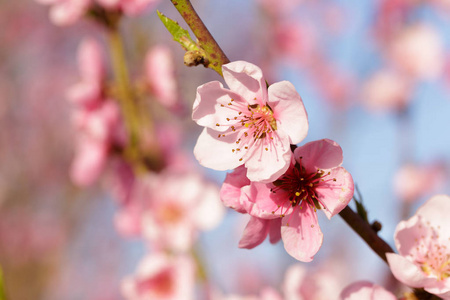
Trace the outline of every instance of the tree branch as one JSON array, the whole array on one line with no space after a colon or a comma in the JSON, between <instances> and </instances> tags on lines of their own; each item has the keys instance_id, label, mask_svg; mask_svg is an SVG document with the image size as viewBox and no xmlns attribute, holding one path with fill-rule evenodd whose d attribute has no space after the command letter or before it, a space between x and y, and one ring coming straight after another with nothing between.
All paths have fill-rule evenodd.
<instances>
[{"instance_id":1,"label":"tree branch","mask_svg":"<svg viewBox=\"0 0 450 300\"><path fill-rule=\"evenodd\" d=\"M205 58L208 64L207 66L215 71L222 76L222 65L230 62L225 54L215 40L205 25L196 12L189 0L171 0L172 3L178 11L190 28L198 40L199 45L205 52Z\"/></svg>"},{"instance_id":2,"label":"tree branch","mask_svg":"<svg viewBox=\"0 0 450 300\"><path fill-rule=\"evenodd\" d=\"M386 253L393 252L395 251L381 238L377 234L372 228L370 224L365 221L348 206L342 210L339 214L344 220L374 251L377 255L387 263Z\"/></svg>"}]
</instances>

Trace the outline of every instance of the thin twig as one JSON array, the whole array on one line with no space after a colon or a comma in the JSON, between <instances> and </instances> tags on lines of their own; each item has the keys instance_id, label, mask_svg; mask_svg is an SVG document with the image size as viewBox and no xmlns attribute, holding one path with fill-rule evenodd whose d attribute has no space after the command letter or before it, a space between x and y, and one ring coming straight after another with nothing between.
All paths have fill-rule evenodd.
<instances>
[{"instance_id":1,"label":"thin twig","mask_svg":"<svg viewBox=\"0 0 450 300\"><path fill-rule=\"evenodd\" d=\"M344 220L374 251L377 255L387 263L386 254L395 251L381 238L380 238L370 225L370 224L365 221L356 213L348 206L339 213L339 214Z\"/></svg>"},{"instance_id":2,"label":"thin twig","mask_svg":"<svg viewBox=\"0 0 450 300\"><path fill-rule=\"evenodd\" d=\"M205 25L196 12L189 0L171 0L172 3L178 11L190 28L198 40L199 44L206 54L206 58L208 62L208 67L216 71L220 75L222 76L222 65L230 62L226 55L217 43Z\"/></svg>"}]
</instances>

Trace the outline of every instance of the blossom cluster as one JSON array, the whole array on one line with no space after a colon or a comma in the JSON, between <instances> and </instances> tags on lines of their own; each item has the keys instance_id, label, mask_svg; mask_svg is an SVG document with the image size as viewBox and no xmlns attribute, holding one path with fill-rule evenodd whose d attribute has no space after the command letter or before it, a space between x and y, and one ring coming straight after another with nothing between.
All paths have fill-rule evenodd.
<instances>
[{"instance_id":1,"label":"blossom cluster","mask_svg":"<svg viewBox=\"0 0 450 300\"><path fill-rule=\"evenodd\" d=\"M311 142L291 150L306 137L308 130L308 121L307 114L300 96L291 83L284 81L267 86L261 70L253 64L242 61L236 61L223 66L224 79L230 89L226 89L217 81L204 84L197 89L197 94L194 104L192 118L200 125L205 127L198 140L194 150L195 155L201 165L218 170L236 169L227 176L221 190L221 198L225 205L241 213L248 213L251 217L239 245L243 248L252 248L261 244L268 234L272 243L283 240L286 251L295 258L301 261L311 261L322 244L323 236L319 226L316 211L323 210L328 219L337 214L349 203L353 196L353 178L341 165L343 161L342 148L335 142L327 139Z\"/></svg>"}]
</instances>

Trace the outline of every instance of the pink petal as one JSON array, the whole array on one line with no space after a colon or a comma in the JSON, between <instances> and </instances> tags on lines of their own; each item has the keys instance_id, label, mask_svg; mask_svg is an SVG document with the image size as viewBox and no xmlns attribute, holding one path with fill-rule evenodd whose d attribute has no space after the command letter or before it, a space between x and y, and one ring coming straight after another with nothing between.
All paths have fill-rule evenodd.
<instances>
[{"instance_id":1,"label":"pink petal","mask_svg":"<svg viewBox=\"0 0 450 300\"><path fill-rule=\"evenodd\" d=\"M354 185L352 177L343 167L339 167L331 170L329 175L324 178L326 181L319 184L319 185L316 189L320 201L325 207L324 212L329 219L333 216L337 214L348 205L352 198L354 193ZM331 180L336 178L336 181Z\"/></svg>"},{"instance_id":2,"label":"pink petal","mask_svg":"<svg viewBox=\"0 0 450 300\"><path fill-rule=\"evenodd\" d=\"M146 79L157 99L161 104L167 107L174 107L177 103L178 97L176 80L175 75L175 68L172 54L169 47L165 46L156 46L148 52L145 59L146 75Z\"/></svg>"},{"instance_id":3,"label":"pink petal","mask_svg":"<svg viewBox=\"0 0 450 300\"><path fill-rule=\"evenodd\" d=\"M74 160L71 167L70 174L72 181L77 185L83 187L88 186L94 183L99 177L102 172L107 161L107 156L108 150L103 144L99 144L94 141L83 141L78 150Z\"/></svg>"},{"instance_id":4,"label":"pink petal","mask_svg":"<svg viewBox=\"0 0 450 300\"><path fill-rule=\"evenodd\" d=\"M431 235L431 229L423 224L420 216L415 215L406 221L401 221L397 226L395 232L395 241L397 249L400 255L405 256L411 254L412 250L413 252L417 246L417 241L421 240L425 237Z\"/></svg>"},{"instance_id":5,"label":"pink petal","mask_svg":"<svg viewBox=\"0 0 450 300\"><path fill-rule=\"evenodd\" d=\"M260 145L255 144L252 148L253 152L248 153L249 157L245 164L247 168L247 176L251 181L268 183L269 182L273 182L286 172L291 162L292 152L290 148L289 138L281 131L273 136L272 144L268 144L264 143L264 139L260 139L256 142ZM265 151L267 147L268 151Z\"/></svg>"},{"instance_id":6,"label":"pink petal","mask_svg":"<svg viewBox=\"0 0 450 300\"><path fill-rule=\"evenodd\" d=\"M220 200L219 191L216 185L211 183L203 183L204 186L197 200L198 202L197 206L192 210L193 221L197 228L201 230L210 230L216 227L222 220L225 213L225 208Z\"/></svg>"},{"instance_id":7,"label":"pink petal","mask_svg":"<svg viewBox=\"0 0 450 300\"><path fill-rule=\"evenodd\" d=\"M250 202L256 203L247 211L250 215L261 218L267 219L271 219L278 218L282 215L287 215L292 213L292 207L287 199L288 195L283 190L279 191L275 194L270 191L271 185L257 182L253 182L248 189L243 189L243 193L248 197Z\"/></svg>"},{"instance_id":8,"label":"pink petal","mask_svg":"<svg viewBox=\"0 0 450 300\"><path fill-rule=\"evenodd\" d=\"M114 221L116 229L119 233L125 236L130 237L138 237L141 233L141 209L134 205L130 205L125 207L115 216Z\"/></svg>"},{"instance_id":9,"label":"pink petal","mask_svg":"<svg viewBox=\"0 0 450 300\"><path fill-rule=\"evenodd\" d=\"M411 287L418 288L426 286L437 280L432 278L428 278L422 271L419 267L404 257L394 253L386 253L387 260L393 274L396 279L407 285Z\"/></svg>"},{"instance_id":10,"label":"pink petal","mask_svg":"<svg viewBox=\"0 0 450 300\"><path fill-rule=\"evenodd\" d=\"M159 2L159 0L130 0L126 1L122 0L121 3L124 14L128 16L135 16L144 12L145 11L154 9L154 8Z\"/></svg>"},{"instance_id":11,"label":"pink petal","mask_svg":"<svg viewBox=\"0 0 450 300\"><path fill-rule=\"evenodd\" d=\"M200 135L194 148L194 155L201 165L212 169L221 171L235 168L243 164L244 162L238 160L240 159L239 154L232 151L235 147L235 142L237 139L237 132L218 138L219 133L209 128L205 128Z\"/></svg>"},{"instance_id":12,"label":"pink petal","mask_svg":"<svg viewBox=\"0 0 450 300\"><path fill-rule=\"evenodd\" d=\"M426 291L442 298L442 299L449 300L450 298L450 280L447 278L442 281L436 281L432 283L432 286L425 287Z\"/></svg>"},{"instance_id":13,"label":"pink petal","mask_svg":"<svg viewBox=\"0 0 450 300\"><path fill-rule=\"evenodd\" d=\"M386 290L382 287L372 283L365 281L360 281L352 284L346 287L341 293L339 299L342 300L362 300L360 299L369 300L395 300L397 299L393 294Z\"/></svg>"},{"instance_id":14,"label":"pink petal","mask_svg":"<svg viewBox=\"0 0 450 300\"><path fill-rule=\"evenodd\" d=\"M310 142L302 146L295 149L294 154L295 159L304 167L309 171L314 172L318 169L323 169L325 170L340 166L343 160L343 155L341 147L335 142L331 140L327 139L323 139L316 141Z\"/></svg>"},{"instance_id":15,"label":"pink petal","mask_svg":"<svg viewBox=\"0 0 450 300\"><path fill-rule=\"evenodd\" d=\"M99 43L95 40L91 38L87 38L82 41L79 47L78 54L78 64L80 72L82 78L88 82L94 82L98 84L103 80L104 73L103 58L103 54Z\"/></svg>"},{"instance_id":16,"label":"pink petal","mask_svg":"<svg viewBox=\"0 0 450 300\"><path fill-rule=\"evenodd\" d=\"M242 166L241 166L237 168L231 173L228 173L221 188L220 193L220 197L225 206L232 208L238 212L243 213L247 212L240 199L241 197L241 188L246 185L251 184L246 175L247 170Z\"/></svg>"},{"instance_id":17,"label":"pink petal","mask_svg":"<svg viewBox=\"0 0 450 300\"><path fill-rule=\"evenodd\" d=\"M442 228L450 228L450 219L448 213L450 210L450 197L446 195L436 195L430 199L423 205L417 210L416 214L422 216L428 222L430 227L438 228L439 226Z\"/></svg>"},{"instance_id":18,"label":"pink petal","mask_svg":"<svg viewBox=\"0 0 450 300\"><path fill-rule=\"evenodd\" d=\"M105 8L109 9L109 10L117 8L118 4L122 1L120 0L96 0L97 4L98 3Z\"/></svg>"},{"instance_id":19,"label":"pink petal","mask_svg":"<svg viewBox=\"0 0 450 300\"><path fill-rule=\"evenodd\" d=\"M75 1L67 1L55 3L52 7L50 11L50 19L54 24L62 26L70 25L74 23L83 16L86 12L90 4L90 0L79 0Z\"/></svg>"},{"instance_id":20,"label":"pink petal","mask_svg":"<svg viewBox=\"0 0 450 300\"><path fill-rule=\"evenodd\" d=\"M281 240L281 223L282 219L280 218L275 218L277 219L273 219L269 220L269 239L270 243L274 244Z\"/></svg>"},{"instance_id":21,"label":"pink petal","mask_svg":"<svg viewBox=\"0 0 450 300\"><path fill-rule=\"evenodd\" d=\"M301 98L293 85L289 81L284 81L273 84L268 88L269 100L269 104L274 112L274 116L277 121L277 129L286 132L290 139L290 144L296 144L301 142L306 137L308 130L308 117Z\"/></svg>"},{"instance_id":22,"label":"pink petal","mask_svg":"<svg viewBox=\"0 0 450 300\"><path fill-rule=\"evenodd\" d=\"M67 92L66 96L68 100L78 105L87 106L98 104L101 100L101 88L99 85L83 81L71 87Z\"/></svg>"},{"instance_id":23,"label":"pink petal","mask_svg":"<svg viewBox=\"0 0 450 300\"><path fill-rule=\"evenodd\" d=\"M242 237L239 243L239 248L251 249L257 246L263 242L267 236L269 231L269 220L267 220L255 217L251 217L251 218L244 230Z\"/></svg>"},{"instance_id":24,"label":"pink petal","mask_svg":"<svg viewBox=\"0 0 450 300\"><path fill-rule=\"evenodd\" d=\"M296 210L295 210L293 214L283 218L282 222L281 233L285 249L290 255L300 261L308 262L313 260L313 256L317 253L321 246L323 241L323 236L318 223L316 214L313 208L306 204L304 204Z\"/></svg>"},{"instance_id":25,"label":"pink petal","mask_svg":"<svg viewBox=\"0 0 450 300\"><path fill-rule=\"evenodd\" d=\"M253 64L243 61L235 61L222 66L223 74L225 81L230 89L238 94L250 104L255 104L266 105L267 101L267 93L266 84L261 69Z\"/></svg>"},{"instance_id":26,"label":"pink petal","mask_svg":"<svg viewBox=\"0 0 450 300\"><path fill-rule=\"evenodd\" d=\"M217 124L222 124L233 125L226 123L227 118L232 119L236 116L236 110L229 108L230 99L233 99L236 103L240 103L246 107L247 107L247 103L242 100L240 96L232 91L225 89L221 83L217 81L213 81L202 85L197 88L196 98L193 105L193 109L192 118L198 125L211 128L212 129L223 132L229 128L229 126L217 126Z\"/></svg>"}]
</instances>

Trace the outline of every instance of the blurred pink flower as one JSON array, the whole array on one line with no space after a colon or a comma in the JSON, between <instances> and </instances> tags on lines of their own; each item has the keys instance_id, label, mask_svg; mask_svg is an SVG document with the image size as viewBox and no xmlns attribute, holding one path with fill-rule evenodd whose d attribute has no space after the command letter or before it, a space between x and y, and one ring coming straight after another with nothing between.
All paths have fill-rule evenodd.
<instances>
[{"instance_id":1,"label":"blurred pink flower","mask_svg":"<svg viewBox=\"0 0 450 300\"><path fill-rule=\"evenodd\" d=\"M195 264L189 256L169 256L163 253L156 253L147 256L141 261L135 275L125 278L122 283L122 293L126 300L145 300L149 299L172 300L187 300L194 299L195 277Z\"/></svg>"},{"instance_id":2,"label":"blurred pink flower","mask_svg":"<svg viewBox=\"0 0 450 300\"><path fill-rule=\"evenodd\" d=\"M112 10L118 10L122 11L125 15L130 16L134 16L142 13L146 10L151 9L158 4L161 0L96 0L98 3L107 9Z\"/></svg>"},{"instance_id":3,"label":"blurred pink flower","mask_svg":"<svg viewBox=\"0 0 450 300\"><path fill-rule=\"evenodd\" d=\"M46 5L52 5L50 9L50 20L56 25L63 26L70 25L76 22L86 14L90 8L94 5L94 0L35 0L40 3ZM147 9L153 8L161 0L95 0L100 5L109 10L118 10L129 16L134 16L143 12Z\"/></svg>"},{"instance_id":4,"label":"blurred pink flower","mask_svg":"<svg viewBox=\"0 0 450 300\"><path fill-rule=\"evenodd\" d=\"M99 43L93 39L87 38L83 40L78 49L78 66L81 79L80 82L70 88L67 93L67 98L72 102L78 105L89 106L94 105L103 99L103 88L105 73L103 59L103 55Z\"/></svg>"},{"instance_id":5,"label":"blurred pink flower","mask_svg":"<svg viewBox=\"0 0 450 300\"><path fill-rule=\"evenodd\" d=\"M353 283L348 286L344 289L340 295L340 300L362 300L360 299L369 300L397 300L396 296L382 287L373 283L365 281L359 281L354 283Z\"/></svg>"},{"instance_id":6,"label":"blurred pink flower","mask_svg":"<svg viewBox=\"0 0 450 300\"><path fill-rule=\"evenodd\" d=\"M77 140L75 157L71 167L70 173L72 181L79 186L87 186L94 183L98 179L106 164L112 145L123 142L123 129L119 109L116 103L111 100L105 100L92 109L82 109L76 112L74 117L74 121L77 131Z\"/></svg>"},{"instance_id":7,"label":"blurred pink flower","mask_svg":"<svg viewBox=\"0 0 450 300\"><path fill-rule=\"evenodd\" d=\"M255 65L242 61L236 61L223 66L223 73L225 81L231 90L224 89L222 84L218 81L210 82L198 87L192 117L201 126L206 127L201 134L194 149L194 153L201 165L217 170L233 169L244 164L247 169L247 177L252 181L273 181L286 171L289 165L292 154L289 144L297 144L305 138L308 130L308 119L302 100L292 84L286 81L276 83L267 88L261 70Z\"/></svg>"},{"instance_id":8,"label":"blurred pink flower","mask_svg":"<svg viewBox=\"0 0 450 300\"><path fill-rule=\"evenodd\" d=\"M205 182L198 174L175 174L161 173L149 182L151 199L147 200L147 205L143 213L142 225L143 235L156 247L179 252L188 251L199 234L199 230L207 230L212 229L221 222L224 212L224 208L220 201L218 188L212 183Z\"/></svg>"},{"instance_id":9,"label":"blurred pink flower","mask_svg":"<svg viewBox=\"0 0 450 300\"><path fill-rule=\"evenodd\" d=\"M436 295L444 299L450 299L450 227L448 213L450 210L450 197L446 195L437 195L428 200L425 204L418 209L415 215L406 221L401 221L398 225L395 232L395 241L399 254L391 253L386 254L389 265L393 274L398 280L407 285L414 288L423 288L428 292Z\"/></svg>"},{"instance_id":10,"label":"blurred pink flower","mask_svg":"<svg viewBox=\"0 0 450 300\"><path fill-rule=\"evenodd\" d=\"M257 0L261 5L267 12L276 16L282 15L291 14L293 10L303 2L303 0Z\"/></svg>"},{"instance_id":11,"label":"blurred pink flower","mask_svg":"<svg viewBox=\"0 0 450 300\"><path fill-rule=\"evenodd\" d=\"M415 79L435 79L442 74L445 59L444 54L444 47L442 38L435 28L428 24L420 24L420 23L403 28L394 38L391 43L389 51L389 56L393 64L408 75Z\"/></svg>"},{"instance_id":12,"label":"blurred pink flower","mask_svg":"<svg viewBox=\"0 0 450 300\"><path fill-rule=\"evenodd\" d=\"M333 261L328 261L318 267L316 265L314 268L310 269L301 264L295 264L289 267L286 272L283 283L283 292L285 296L285 300L311 300L336 299L336 297L340 292L346 277L346 269L343 265Z\"/></svg>"},{"instance_id":13,"label":"blurred pink flower","mask_svg":"<svg viewBox=\"0 0 450 300\"><path fill-rule=\"evenodd\" d=\"M41 4L52 5L50 12L50 20L56 25L64 26L73 24L81 18L87 11L90 5L92 0L35 0Z\"/></svg>"},{"instance_id":14,"label":"blurred pink flower","mask_svg":"<svg viewBox=\"0 0 450 300\"><path fill-rule=\"evenodd\" d=\"M152 92L161 104L169 108L173 108L176 106L178 99L177 85L175 75L175 67L173 61L173 57L170 48L166 46L156 46L147 52L145 62L146 80Z\"/></svg>"},{"instance_id":15,"label":"blurred pink flower","mask_svg":"<svg viewBox=\"0 0 450 300\"><path fill-rule=\"evenodd\" d=\"M404 77L394 71L388 70L380 70L371 75L371 77L367 80L363 86L361 97L364 105L369 109L375 111L396 111L403 110L408 104L411 98L410 94L412 87Z\"/></svg>"},{"instance_id":16,"label":"blurred pink flower","mask_svg":"<svg viewBox=\"0 0 450 300\"><path fill-rule=\"evenodd\" d=\"M394 190L397 196L403 201L409 202L416 201L421 197L432 191L443 183L445 177L443 165L439 164L427 165L422 165L406 164L399 169L395 175L394 180Z\"/></svg>"},{"instance_id":17,"label":"blurred pink flower","mask_svg":"<svg viewBox=\"0 0 450 300\"><path fill-rule=\"evenodd\" d=\"M259 296L253 295L248 295L244 296L238 295L228 295L224 296L220 295L213 297L213 300L281 300L283 299L281 295L274 289L270 287L262 287L261 291Z\"/></svg>"},{"instance_id":18,"label":"blurred pink flower","mask_svg":"<svg viewBox=\"0 0 450 300\"><path fill-rule=\"evenodd\" d=\"M264 184L254 182L246 192L250 200L254 198L255 206L259 208L252 211L266 219L268 214L282 218L281 235L286 251L295 258L301 261L307 262L312 260L322 244L323 236L319 226L316 213L316 209L322 209L329 219L346 207L353 195L354 186L352 176L341 166L343 159L342 150L336 142L326 139L317 141L311 142L295 149L294 158L285 174L272 183Z\"/></svg>"},{"instance_id":19,"label":"blurred pink flower","mask_svg":"<svg viewBox=\"0 0 450 300\"><path fill-rule=\"evenodd\" d=\"M284 20L276 21L272 29L274 42L270 43L270 50L272 50L272 56L277 59L285 60L291 67L293 62L303 68L315 64L318 58L318 45L316 28L313 25L306 22L300 22L297 20L292 20L282 19Z\"/></svg>"}]
</instances>

